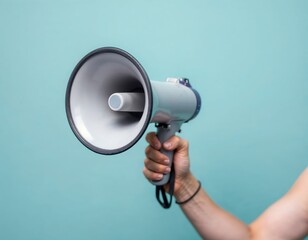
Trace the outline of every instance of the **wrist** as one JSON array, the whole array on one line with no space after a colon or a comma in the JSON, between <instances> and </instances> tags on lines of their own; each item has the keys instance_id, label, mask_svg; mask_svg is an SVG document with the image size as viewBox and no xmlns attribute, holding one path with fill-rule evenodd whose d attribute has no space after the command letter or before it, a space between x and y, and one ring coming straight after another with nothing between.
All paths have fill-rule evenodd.
<instances>
[{"instance_id":1,"label":"wrist","mask_svg":"<svg viewBox=\"0 0 308 240\"><path fill-rule=\"evenodd\" d=\"M199 183L197 179L190 173L186 176L186 177L178 181L177 183L179 186L175 192L174 191L174 196L177 202L181 202L185 201L191 197L196 191L199 187Z\"/></svg>"}]
</instances>

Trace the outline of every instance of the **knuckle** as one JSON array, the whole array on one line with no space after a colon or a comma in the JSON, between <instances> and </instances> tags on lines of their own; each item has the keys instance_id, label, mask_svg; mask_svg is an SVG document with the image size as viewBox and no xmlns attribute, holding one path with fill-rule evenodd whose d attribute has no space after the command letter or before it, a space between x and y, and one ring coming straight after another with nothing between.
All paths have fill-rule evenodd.
<instances>
[{"instance_id":1,"label":"knuckle","mask_svg":"<svg viewBox=\"0 0 308 240\"><path fill-rule=\"evenodd\" d=\"M146 169L147 170L151 167L152 163L153 162L149 159L147 157L144 161L144 166Z\"/></svg>"},{"instance_id":2,"label":"knuckle","mask_svg":"<svg viewBox=\"0 0 308 240\"><path fill-rule=\"evenodd\" d=\"M149 144L152 140L155 133L153 132L151 132L147 134L146 137L147 142L149 142Z\"/></svg>"},{"instance_id":3,"label":"knuckle","mask_svg":"<svg viewBox=\"0 0 308 240\"><path fill-rule=\"evenodd\" d=\"M188 148L189 146L189 142L187 140L183 139L182 140L182 144L184 148Z\"/></svg>"},{"instance_id":4,"label":"knuckle","mask_svg":"<svg viewBox=\"0 0 308 240\"><path fill-rule=\"evenodd\" d=\"M151 147L149 146L147 146L145 150L145 154L148 155L149 155L151 151Z\"/></svg>"}]
</instances>

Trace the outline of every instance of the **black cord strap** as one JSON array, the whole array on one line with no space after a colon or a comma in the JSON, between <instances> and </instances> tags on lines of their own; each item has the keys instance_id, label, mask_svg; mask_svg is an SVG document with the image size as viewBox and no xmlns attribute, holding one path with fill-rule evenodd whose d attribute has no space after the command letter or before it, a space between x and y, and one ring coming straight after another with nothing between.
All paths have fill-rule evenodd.
<instances>
[{"instance_id":1,"label":"black cord strap","mask_svg":"<svg viewBox=\"0 0 308 240\"><path fill-rule=\"evenodd\" d=\"M197 189L194 194L187 199L181 202L176 201L176 203L180 205L183 204L184 204L188 202L195 197L200 190L201 188L201 183L202 182L198 181L199 185Z\"/></svg>"},{"instance_id":2,"label":"black cord strap","mask_svg":"<svg viewBox=\"0 0 308 240\"><path fill-rule=\"evenodd\" d=\"M174 191L175 177L175 172L173 164L172 163L171 169L169 181L169 202L168 200L166 192L164 186L156 186L156 197L161 206L166 209L170 208L172 203L172 199ZM163 200L161 200L160 195L162 196Z\"/></svg>"}]
</instances>

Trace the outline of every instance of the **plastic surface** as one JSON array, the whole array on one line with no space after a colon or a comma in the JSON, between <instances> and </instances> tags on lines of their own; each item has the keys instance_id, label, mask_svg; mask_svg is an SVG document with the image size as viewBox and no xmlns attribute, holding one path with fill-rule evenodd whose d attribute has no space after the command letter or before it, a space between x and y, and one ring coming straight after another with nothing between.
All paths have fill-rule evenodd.
<instances>
[{"instance_id":1,"label":"plastic surface","mask_svg":"<svg viewBox=\"0 0 308 240\"><path fill-rule=\"evenodd\" d=\"M158 124L157 129L157 136L159 140L162 144L168 140L170 138L175 135L176 132L179 132L182 124L182 122L174 121L176 122L171 122L171 123L167 125L163 124ZM164 174L163 179L159 181L152 181L152 184L159 186L167 184L169 180L170 176L169 172L168 174ZM170 161L169 164L170 169L174 161L173 160L174 152L172 151L168 151L162 148L161 148L160 152L167 156L168 157Z\"/></svg>"},{"instance_id":2,"label":"plastic surface","mask_svg":"<svg viewBox=\"0 0 308 240\"><path fill-rule=\"evenodd\" d=\"M121 49L109 47L94 50L85 56L77 65L74 69L69 80L66 93L66 111L68 120L71 128L78 140L91 150L97 153L104 154L118 154L130 148L141 138L147 127L152 114L152 95L151 84L145 71L137 60L133 56ZM108 103L108 99L113 93L132 92L137 90L145 95L141 102L144 107L142 114L132 114L128 112L112 111ZM126 106L127 101L122 104Z\"/></svg>"},{"instance_id":3,"label":"plastic surface","mask_svg":"<svg viewBox=\"0 0 308 240\"><path fill-rule=\"evenodd\" d=\"M108 100L108 104L110 108L114 111L133 112L142 112L144 111L145 101L145 95L144 93L136 92L123 92L119 93L115 93L110 96Z\"/></svg>"}]
</instances>

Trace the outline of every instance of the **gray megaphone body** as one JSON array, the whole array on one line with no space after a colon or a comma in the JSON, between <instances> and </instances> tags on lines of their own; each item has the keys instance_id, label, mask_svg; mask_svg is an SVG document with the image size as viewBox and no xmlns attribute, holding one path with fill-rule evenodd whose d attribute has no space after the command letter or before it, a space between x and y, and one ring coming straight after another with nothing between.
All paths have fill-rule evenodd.
<instances>
[{"instance_id":1,"label":"gray megaphone body","mask_svg":"<svg viewBox=\"0 0 308 240\"><path fill-rule=\"evenodd\" d=\"M88 148L96 153L109 155L123 152L133 146L142 136L150 123L155 123L157 127L157 136L160 141L164 142L180 130L182 124L194 118L199 112L201 105L201 99L197 91L193 89L187 79L179 78L168 78L166 82L150 81L144 69L133 56L119 48L105 47L93 51L88 54L77 64L70 77L66 92L66 112L70 126L77 138ZM161 181L152 181L154 185L161 186L169 182L169 174L165 174ZM173 152L168 151L160 150L169 157L171 168L173 159Z\"/></svg>"}]
</instances>

